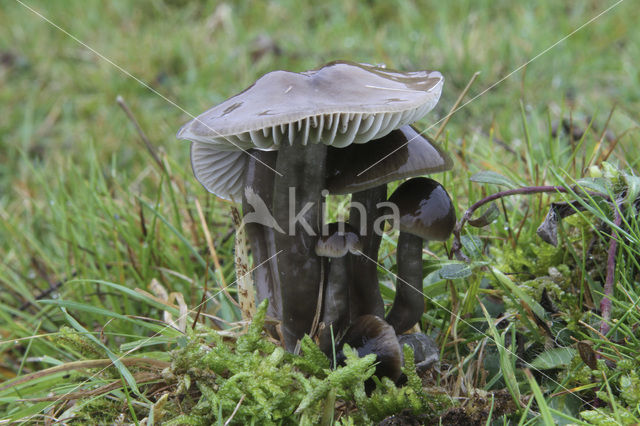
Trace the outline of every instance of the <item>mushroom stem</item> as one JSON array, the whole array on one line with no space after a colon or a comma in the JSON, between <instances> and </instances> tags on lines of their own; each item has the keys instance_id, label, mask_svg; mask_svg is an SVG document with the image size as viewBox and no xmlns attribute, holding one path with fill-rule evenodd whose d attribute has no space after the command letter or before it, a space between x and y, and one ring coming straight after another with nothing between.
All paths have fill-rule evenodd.
<instances>
[{"instance_id":1,"label":"mushroom stem","mask_svg":"<svg viewBox=\"0 0 640 426\"><path fill-rule=\"evenodd\" d=\"M273 243L273 228L265 226L257 221L260 217L245 221L245 227L251 248L254 268L253 272L258 304L266 298L270 299L267 311L267 316L280 320L282 318L280 288L277 273L277 265L272 258L276 252ZM252 150L247 162L244 187L253 192L258 199L264 202L264 206L272 206L274 177L273 167L275 167L276 153L266 151ZM246 191L242 198L243 213L245 217L255 208L247 198Z\"/></svg>"},{"instance_id":2,"label":"mushroom stem","mask_svg":"<svg viewBox=\"0 0 640 426\"><path fill-rule=\"evenodd\" d=\"M373 260L377 259L382 236L375 232L374 223L381 213L377 207L379 203L386 201L387 197L387 185L383 184L376 187L354 193L351 201L353 205L350 210L349 223L360 232L364 256L349 254L353 270L359 272L353 275L353 279L351 283L350 298L351 307L350 312L351 320L363 315L374 315L384 317L384 306L378 282L377 265ZM365 208L362 213L355 203L359 203ZM360 217L363 212L365 217Z\"/></svg>"},{"instance_id":3,"label":"mushroom stem","mask_svg":"<svg viewBox=\"0 0 640 426\"><path fill-rule=\"evenodd\" d=\"M323 143L303 145L297 139L291 144L281 143L275 168L280 175L276 176L274 184L273 213L276 221L285 233L275 233L275 244L278 251L277 262L281 288L282 306L282 332L287 350L293 352L298 342L305 334L310 332L316 311L321 272L321 260L315 253L315 245L319 228L321 191L324 186L326 147Z\"/></svg>"},{"instance_id":4,"label":"mushroom stem","mask_svg":"<svg viewBox=\"0 0 640 426\"><path fill-rule=\"evenodd\" d=\"M421 318L424 311L424 297L422 293L422 253L423 239L415 235L405 232L400 232L397 245L397 263L398 271L396 285L396 292L391 310L385 319L394 329L398 335L408 330L416 324Z\"/></svg>"},{"instance_id":5,"label":"mushroom stem","mask_svg":"<svg viewBox=\"0 0 640 426\"><path fill-rule=\"evenodd\" d=\"M349 292L349 283L352 279L351 256L346 255L344 256L330 259L325 259L326 264L325 271L329 270L325 286L323 308L322 321L325 327L320 334L319 339L319 347L326 354L330 354L332 346L331 328L333 328L333 333L334 339L337 339L339 334L346 329L350 321Z\"/></svg>"}]
</instances>

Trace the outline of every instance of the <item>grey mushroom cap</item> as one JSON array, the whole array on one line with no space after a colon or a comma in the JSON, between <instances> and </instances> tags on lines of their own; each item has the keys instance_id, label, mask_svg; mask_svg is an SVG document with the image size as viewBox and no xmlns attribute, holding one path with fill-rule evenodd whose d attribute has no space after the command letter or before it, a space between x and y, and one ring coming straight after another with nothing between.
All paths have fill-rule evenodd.
<instances>
[{"instance_id":1,"label":"grey mushroom cap","mask_svg":"<svg viewBox=\"0 0 640 426\"><path fill-rule=\"evenodd\" d=\"M356 229L348 223L340 222L336 222L328 224L328 232L324 235L319 236L316 244L315 251L316 255L323 257L343 257L348 253L359 254L362 250L362 244Z\"/></svg>"},{"instance_id":2,"label":"grey mushroom cap","mask_svg":"<svg viewBox=\"0 0 640 426\"><path fill-rule=\"evenodd\" d=\"M400 218L400 231L412 234L429 241L443 241L449 238L455 225L456 219L455 210L448 194L442 185L433 179L421 177L408 180L399 186L388 200L398 207Z\"/></svg>"},{"instance_id":3,"label":"grey mushroom cap","mask_svg":"<svg viewBox=\"0 0 640 426\"><path fill-rule=\"evenodd\" d=\"M410 125L405 125L393 131L381 138L371 141L365 145L356 144L340 149L330 148L328 152L327 165L327 189L333 194L345 194L358 192L397 180L450 170L454 166L451 157L434 142Z\"/></svg>"},{"instance_id":4,"label":"grey mushroom cap","mask_svg":"<svg viewBox=\"0 0 640 426\"><path fill-rule=\"evenodd\" d=\"M251 148L263 150L277 150L282 143L299 144L321 143L337 147L344 147L354 143L364 143L384 136L395 129L420 119L436 105L441 93L444 79L438 71L400 72L373 66L337 60L318 69L299 73L276 71L266 74L244 91L214 107L184 125L177 134L178 138L192 141L191 158L195 176L206 189L222 198L239 200L241 196L240 171L246 163L244 150Z\"/></svg>"}]
</instances>

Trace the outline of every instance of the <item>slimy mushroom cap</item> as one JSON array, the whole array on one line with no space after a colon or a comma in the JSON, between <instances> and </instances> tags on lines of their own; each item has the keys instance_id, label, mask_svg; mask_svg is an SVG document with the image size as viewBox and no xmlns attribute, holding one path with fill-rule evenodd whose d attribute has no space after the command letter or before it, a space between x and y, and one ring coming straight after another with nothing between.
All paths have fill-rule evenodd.
<instances>
[{"instance_id":1,"label":"slimy mushroom cap","mask_svg":"<svg viewBox=\"0 0 640 426\"><path fill-rule=\"evenodd\" d=\"M397 188L388 200L398 207L400 218L400 231L409 233L430 241L444 241L450 236L456 221L455 210L448 194L442 185L432 179L421 177L407 180Z\"/></svg>"},{"instance_id":2,"label":"slimy mushroom cap","mask_svg":"<svg viewBox=\"0 0 640 426\"><path fill-rule=\"evenodd\" d=\"M327 165L327 189L333 194L345 194L358 192L397 180L450 170L454 164L449 155L432 141L411 126L407 125L394 130L383 137L369 142L365 145L353 144L342 149L330 148L328 152Z\"/></svg>"},{"instance_id":3,"label":"slimy mushroom cap","mask_svg":"<svg viewBox=\"0 0 640 426\"><path fill-rule=\"evenodd\" d=\"M194 173L199 182L208 190L221 198L239 200L242 194L242 171L246 163L245 149L276 150L283 144L298 143L302 145L321 143L337 147L363 143L385 136L394 129L418 120L434 107L440 96L444 80L438 71L400 72L374 66L343 61L335 61L317 69L300 73L277 71L266 74L245 90L214 107L187 123L178 131L177 138L192 141L191 158Z\"/></svg>"}]
</instances>

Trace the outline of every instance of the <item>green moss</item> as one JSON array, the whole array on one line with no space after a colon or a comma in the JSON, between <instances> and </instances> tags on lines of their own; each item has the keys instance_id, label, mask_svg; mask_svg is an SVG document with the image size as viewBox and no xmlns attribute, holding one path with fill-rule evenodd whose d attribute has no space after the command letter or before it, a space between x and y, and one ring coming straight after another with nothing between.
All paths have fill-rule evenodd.
<instances>
[{"instance_id":1,"label":"green moss","mask_svg":"<svg viewBox=\"0 0 640 426\"><path fill-rule=\"evenodd\" d=\"M400 413L409 413L416 417L427 417L443 411L453 405L451 400L444 394L440 392L427 390L423 387L422 382L415 369L413 349L409 346L404 344L403 353L405 364L402 369L407 378L406 386L398 387L388 378L373 378L376 384L376 388L368 399L364 391L364 387L358 389L355 395L356 402L361 410L357 417L364 422L378 422L392 415Z\"/></svg>"},{"instance_id":2,"label":"green moss","mask_svg":"<svg viewBox=\"0 0 640 426\"><path fill-rule=\"evenodd\" d=\"M256 422L263 424L315 424L334 410L335 400L355 401L358 411L353 414L356 423L382 420L388 416L408 410L416 415L432 414L452 405L436 394L426 392L416 372L411 349L406 345L404 357L408 360L403 370L408 379L405 387L396 387L390 380L373 378L378 385L370 397L365 394L364 382L374 374L376 361L374 353L360 359L355 350L345 346L346 365L332 370L328 359L307 335L302 339L300 355L292 355L267 340L261 332L267 305L265 300L260 306L247 332L233 341L224 341L217 332L207 331L205 335L187 332L183 347L173 352L171 370L167 375L176 381L175 390L169 399L181 403L165 405L163 419L172 424L212 424L230 417L234 410L233 424L245 424Z\"/></svg>"},{"instance_id":3,"label":"green moss","mask_svg":"<svg viewBox=\"0 0 640 426\"><path fill-rule=\"evenodd\" d=\"M632 371L628 373L621 375L619 381L620 395L623 400L631 407L636 407L640 402L640 379L638 375L637 371Z\"/></svg>"}]
</instances>

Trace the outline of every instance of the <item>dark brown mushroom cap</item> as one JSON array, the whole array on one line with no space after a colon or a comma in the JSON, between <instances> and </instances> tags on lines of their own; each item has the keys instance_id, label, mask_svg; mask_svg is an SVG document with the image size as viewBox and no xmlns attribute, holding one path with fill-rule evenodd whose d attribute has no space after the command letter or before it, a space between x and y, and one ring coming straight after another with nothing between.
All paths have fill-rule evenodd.
<instances>
[{"instance_id":1,"label":"dark brown mushroom cap","mask_svg":"<svg viewBox=\"0 0 640 426\"><path fill-rule=\"evenodd\" d=\"M383 184L402 179L450 170L454 164L449 155L438 146L411 126L407 125L395 130L383 137L369 142L365 145L355 144L339 149L330 147L328 152L327 165L327 189L333 194L347 194L365 190Z\"/></svg>"},{"instance_id":2,"label":"dark brown mushroom cap","mask_svg":"<svg viewBox=\"0 0 640 426\"><path fill-rule=\"evenodd\" d=\"M425 240L436 241L444 241L451 235L456 221L455 211L451 199L443 186L433 179L421 177L411 179L400 185L388 199L398 207L400 218L400 231L416 235Z\"/></svg>"},{"instance_id":3,"label":"dark brown mushroom cap","mask_svg":"<svg viewBox=\"0 0 640 426\"><path fill-rule=\"evenodd\" d=\"M335 222L327 225L327 232L320 235L316 244L315 251L316 255L323 257L340 257L344 256L349 252L357 254L362 250L362 245L356 229L350 224L343 222Z\"/></svg>"},{"instance_id":4,"label":"dark brown mushroom cap","mask_svg":"<svg viewBox=\"0 0 640 426\"><path fill-rule=\"evenodd\" d=\"M277 150L282 143L292 144L295 139L301 144L318 143L339 147L366 142L383 136L395 129L418 120L434 107L440 96L444 80L438 71L400 72L374 66L343 61L335 61L315 70L299 73L276 71L266 74L244 91L212 108L186 124L178 131L177 138L192 141L191 158L194 173L199 182L209 191L224 199L239 201L242 195L242 170L246 164L245 149Z\"/></svg>"},{"instance_id":5,"label":"dark brown mushroom cap","mask_svg":"<svg viewBox=\"0 0 640 426\"><path fill-rule=\"evenodd\" d=\"M359 356L362 357L372 353L377 354L376 376L381 377L385 376L395 381L400 377L403 360L402 352L394 330L388 323L381 318L374 315L364 315L359 317L353 322L338 345L342 347L345 343L357 350ZM345 358L341 350L336 358L339 364Z\"/></svg>"}]
</instances>

